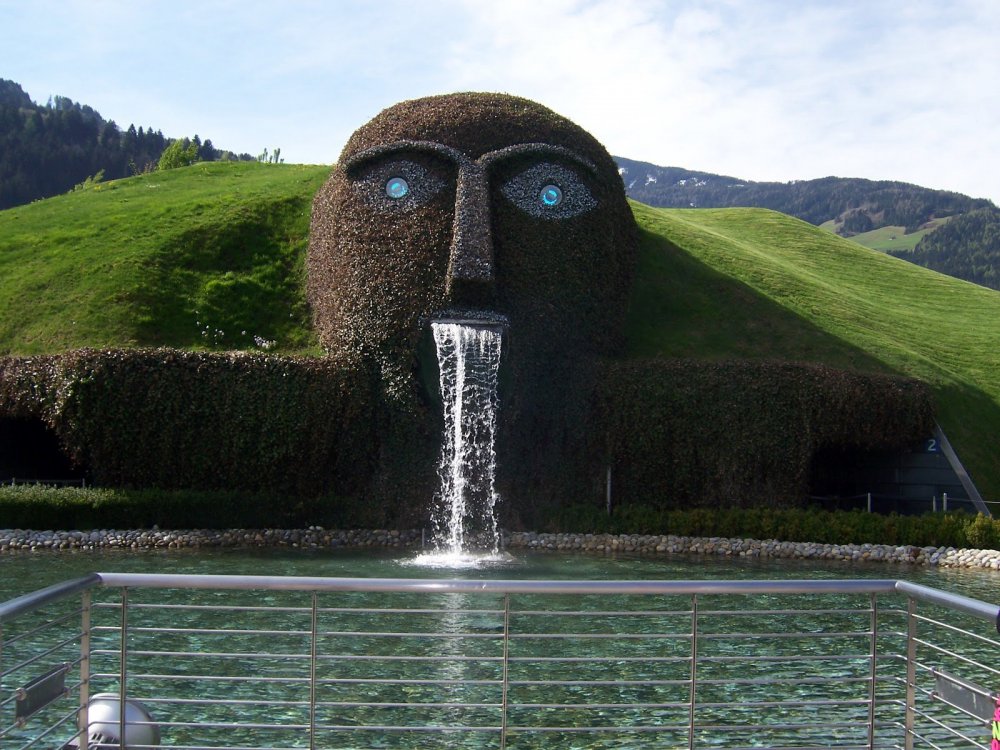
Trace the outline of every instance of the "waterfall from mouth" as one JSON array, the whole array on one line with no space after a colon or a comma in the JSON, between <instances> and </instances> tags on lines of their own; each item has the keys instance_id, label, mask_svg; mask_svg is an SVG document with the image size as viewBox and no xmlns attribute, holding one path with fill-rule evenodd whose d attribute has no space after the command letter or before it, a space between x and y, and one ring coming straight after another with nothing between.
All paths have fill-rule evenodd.
<instances>
[{"instance_id":1,"label":"waterfall from mouth","mask_svg":"<svg viewBox=\"0 0 1000 750\"><path fill-rule=\"evenodd\" d=\"M497 386L502 334L498 327L447 322L432 322L432 330L437 352L444 417L444 439L438 469L440 486L432 517L436 541L447 554L460 555L473 537L477 547L496 552L499 547L498 527L494 511L498 498L494 484L496 469L495 439L498 404Z\"/></svg>"}]
</instances>

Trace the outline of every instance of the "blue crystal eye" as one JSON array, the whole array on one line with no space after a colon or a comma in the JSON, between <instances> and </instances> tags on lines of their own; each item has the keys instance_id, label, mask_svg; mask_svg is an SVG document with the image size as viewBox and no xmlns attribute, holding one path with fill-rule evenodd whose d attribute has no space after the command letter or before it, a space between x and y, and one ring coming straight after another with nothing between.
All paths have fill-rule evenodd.
<instances>
[{"instance_id":1,"label":"blue crystal eye","mask_svg":"<svg viewBox=\"0 0 1000 750\"><path fill-rule=\"evenodd\" d=\"M507 178L501 185L502 194L518 208L533 217L549 221L561 221L581 215L595 208L599 204L588 186L588 182L577 170L563 164L548 162L538 162Z\"/></svg>"},{"instance_id":2,"label":"blue crystal eye","mask_svg":"<svg viewBox=\"0 0 1000 750\"><path fill-rule=\"evenodd\" d=\"M557 206L562 202L563 196L562 190L557 185L549 184L542 188L539 197L543 205L550 207Z\"/></svg>"},{"instance_id":3,"label":"blue crystal eye","mask_svg":"<svg viewBox=\"0 0 1000 750\"><path fill-rule=\"evenodd\" d=\"M454 179L450 171L442 166L425 164L405 158L406 154L400 154L397 158L382 160L378 159L345 165L345 174L357 196L371 210L388 215L400 215L418 209L439 194L446 186L446 176ZM418 159L422 159L422 155L415 155Z\"/></svg>"},{"instance_id":4,"label":"blue crystal eye","mask_svg":"<svg viewBox=\"0 0 1000 750\"><path fill-rule=\"evenodd\" d=\"M385 188L385 192L388 197L392 199L397 200L402 198L409 194L410 190L409 183L403 177L391 177L386 183Z\"/></svg>"}]
</instances>

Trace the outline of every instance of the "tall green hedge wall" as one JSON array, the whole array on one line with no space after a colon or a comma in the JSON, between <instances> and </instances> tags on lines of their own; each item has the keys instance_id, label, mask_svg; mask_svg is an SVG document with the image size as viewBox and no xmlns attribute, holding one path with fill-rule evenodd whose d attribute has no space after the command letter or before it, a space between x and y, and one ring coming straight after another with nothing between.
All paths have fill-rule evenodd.
<instances>
[{"instance_id":1,"label":"tall green hedge wall","mask_svg":"<svg viewBox=\"0 0 1000 750\"><path fill-rule=\"evenodd\" d=\"M255 354L210 354L161 350L77 351L59 356L0 360L0 418L38 418L54 431L67 454L88 470L93 482L107 486L270 493L295 498L338 497L361 508L374 525L424 523L435 487L439 432L386 407L375 392L374 377L327 359L295 359ZM648 360L607 363L583 380L597 383L580 402L588 407L556 428L550 420L521 415L532 440L520 451L500 450L502 510L507 527L533 527L562 505L603 502L606 467L612 466L614 504L661 508L803 505L808 499L811 462L819 450L833 446L878 450L904 447L930 433L934 416L928 388L905 378L851 373L820 366L781 363ZM575 424L587 424L588 434L572 434ZM275 508L275 520L288 517L287 508ZM534 451L536 460L523 461L524 451Z\"/></svg>"},{"instance_id":2,"label":"tall green hedge wall","mask_svg":"<svg viewBox=\"0 0 1000 750\"><path fill-rule=\"evenodd\" d=\"M906 378L855 373L823 366L777 362L728 361L715 363L683 360L644 360L613 363L605 369L601 405L607 430L607 451L613 470L613 493L619 503L644 503L653 507L800 505L808 499L811 464L820 450L831 447L874 451L906 448L934 431L932 393L922 382Z\"/></svg>"},{"instance_id":3,"label":"tall green hedge wall","mask_svg":"<svg viewBox=\"0 0 1000 750\"><path fill-rule=\"evenodd\" d=\"M0 360L0 416L39 418L54 431L67 454L78 464L87 468L94 482L108 486L282 491L301 496L340 491L356 491L374 469L375 439L367 378L325 359L294 359L245 353L211 354L162 349L140 350L81 350L58 356Z\"/></svg>"}]
</instances>

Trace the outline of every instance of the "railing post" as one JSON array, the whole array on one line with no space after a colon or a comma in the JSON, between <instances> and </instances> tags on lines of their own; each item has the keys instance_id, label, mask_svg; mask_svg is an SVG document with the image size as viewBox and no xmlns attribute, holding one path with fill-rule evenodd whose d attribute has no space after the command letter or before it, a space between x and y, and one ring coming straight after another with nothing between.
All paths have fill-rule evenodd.
<instances>
[{"instance_id":1,"label":"railing post","mask_svg":"<svg viewBox=\"0 0 1000 750\"><path fill-rule=\"evenodd\" d=\"M612 469L610 463L607 467L606 476L606 507L607 515L611 517L612 511Z\"/></svg>"},{"instance_id":2,"label":"railing post","mask_svg":"<svg viewBox=\"0 0 1000 750\"><path fill-rule=\"evenodd\" d=\"M906 665L906 702L904 750L913 750L914 740L916 681L916 632L917 628L916 611L916 602L912 597L908 597L907 616L907 642Z\"/></svg>"},{"instance_id":3,"label":"railing post","mask_svg":"<svg viewBox=\"0 0 1000 750\"><path fill-rule=\"evenodd\" d=\"M84 748L88 747L89 725L90 670L91 636L91 591L83 591L81 604L80 679L79 710L77 720L79 731L77 737L77 747Z\"/></svg>"},{"instance_id":4,"label":"railing post","mask_svg":"<svg viewBox=\"0 0 1000 750\"><path fill-rule=\"evenodd\" d=\"M691 653L689 710L688 733L688 750L694 750L695 744L695 724L697 681L698 637L698 603L697 594L693 594L691 601Z\"/></svg>"},{"instance_id":5,"label":"railing post","mask_svg":"<svg viewBox=\"0 0 1000 750\"><path fill-rule=\"evenodd\" d=\"M500 736L500 750L504 750L506 746L507 732L508 710L509 666L510 607L510 593L505 593L503 597L503 607L504 611L503 622L502 663L501 729Z\"/></svg>"},{"instance_id":6,"label":"railing post","mask_svg":"<svg viewBox=\"0 0 1000 750\"><path fill-rule=\"evenodd\" d=\"M119 735L121 746L126 747L126 698L127 661L128 591L128 587L123 587L121 595L120 646L119 703Z\"/></svg>"},{"instance_id":7,"label":"railing post","mask_svg":"<svg viewBox=\"0 0 1000 750\"><path fill-rule=\"evenodd\" d=\"M316 716L317 694L316 684L317 676L317 652L318 630L318 593L314 590L311 594L311 632L310 655L309 700L309 750L316 750Z\"/></svg>"},{"instance_id":8,"label":"railing post","mask_svg":"<svg viewBox=\"0 0 1000 750\"><path fill-rule=\"evenodd\" d=\"M868 694L868 711L867 744L868 750L873 750L875 743L874 731L876 698L877 660L878 614L876 594L872 593L870 597L870 674Z\"/></svg>"}]
</instances>

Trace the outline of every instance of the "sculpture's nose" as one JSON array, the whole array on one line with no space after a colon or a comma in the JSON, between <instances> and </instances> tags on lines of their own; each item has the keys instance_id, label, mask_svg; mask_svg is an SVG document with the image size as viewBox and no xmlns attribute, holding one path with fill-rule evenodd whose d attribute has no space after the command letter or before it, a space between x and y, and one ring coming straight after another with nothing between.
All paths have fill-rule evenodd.
<instances>
[{"instance_id":1,"label":"sculpture's nose","mask_svg":"<svg viewBox=\"0 0 1000 750\"><path fill-rule=\"evenodd\" d=\"M488 181L485 171L477 164L466 164L459 170L452 239L446 284L446 291L451 304L476 306L486 301L484 297L491 292L494 275L493 262L493 248Z\"/></svg>"}]
</instances>

